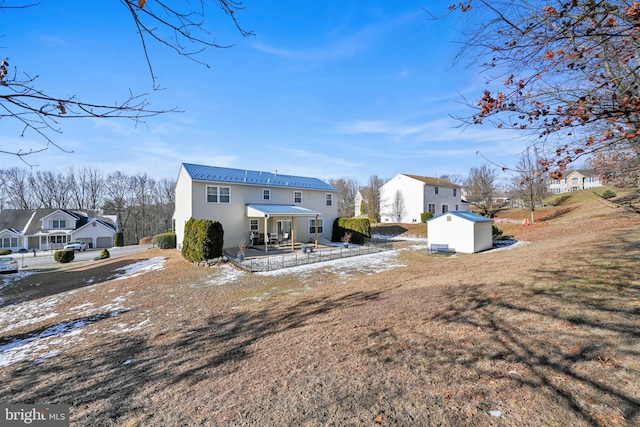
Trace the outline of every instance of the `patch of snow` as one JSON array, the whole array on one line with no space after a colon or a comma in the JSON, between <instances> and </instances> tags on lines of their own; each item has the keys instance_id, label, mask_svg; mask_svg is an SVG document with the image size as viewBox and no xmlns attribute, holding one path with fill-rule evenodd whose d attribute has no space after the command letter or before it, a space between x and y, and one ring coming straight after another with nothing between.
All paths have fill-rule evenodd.
<instances>
[{"instance_id":1,"label":"patch of snow","mask_svg":"<svg viewBox=\"0 0 640 427\"><path fill-rule=\"evenodd\" d=\"M502 416L502 412L498 410L492 410L488 412L490 416L494 417L499 418Z\"/></svg>"},{"instance_id":2,"label":"patch of snow","mask_svg":"<svg viewBox=\"0 0 640 427\"><path fill-rule=\"evenodd\" d=\"M37 323L57 316L57 313L53 311L55 306L60 302L60 298L56 296L52 297L25 302L20 304L16 304L0 308L0 333L7 332L28 325Z\"/></svg>"},{"instance_id":3,"label":"patch of snow","mask_svg":"<svg viewBox=\"0 0 640 427\"><path fill-rule=\"evenodd\" d=\"M53 357L61 353L57 347L68 347L72 344L82 339L79 335L83 333L83 327L93 324L108 317L115 317L123 311L115 311L110 313L88 316L70 321L66 321L47 328L38 333L32 334L22 338L11 340L0 347L0 367L9 366L24 360L31 360L37 362L41 362L46 359Z\"/></svg>"},{"instance_id":4,"label":"patch of snow","mask_svg":"<svg viewBox=\"0 0 640 427\"><path fill-rule=\"evenodd\" d=\"M373 239L380 240L401 241L422 242L426 243L428 239L423 237L407 235L408 236L396 236L377 234L372 234L371 237Z\"/></svg>"},{"instance_id":5,"label":"patch of snow","mask_svg":"<svg viewBox=\"0 0 640 427\"><path fill-rule=\"evenodd\" d=\"M229 265L225 264L218 269L217 270L218 273L216 277L205 283L208 285L216 286L220 286L236 280L246 275L247 273L243 271L235 269Z\"/></svg>"},{"instance_id":6,"label":"patch of snow","mask_svg":"<svg viewBox=\"0 0 640 427\"><path fill-rule=\"evenodd\" d=\"M141 275L150 271L163 270L166 257L155 257L147 260L137 262L118 270L121 272L118 275L114 280L117 280L125 278L134 277Z\"/></svg>"},{"instance_id":7,"label":"patch of snow","mask_svg":"<svg viewBox=\"0 0 640 427\"><path fill-rule=\"evenodd\" d=\"M293 274L302 275L321 268L327 268L332 272L344 277L358 273L363 273L372 274L404 266L404 264L399 263L396 258L399 250L391 250L372 254L362 255L315 263L307 264L286 268L265 272L258 272L253 274L267 276L276 276Z\"/></svg>"},{"instance_id":8,"label":"patch of snow","mask_svg":"<svg viewBox=\"0 0 640 427\"><path fill-rule=\"evenodd\" d=\"M508 243L500 244L496 245L494 240L494 247L491 249L480 253L486 253L506 250L510 250L522 247L531 244L530 242L513 240L509 240L501 242L507 242Z\"/></svg>"}]
</instances>

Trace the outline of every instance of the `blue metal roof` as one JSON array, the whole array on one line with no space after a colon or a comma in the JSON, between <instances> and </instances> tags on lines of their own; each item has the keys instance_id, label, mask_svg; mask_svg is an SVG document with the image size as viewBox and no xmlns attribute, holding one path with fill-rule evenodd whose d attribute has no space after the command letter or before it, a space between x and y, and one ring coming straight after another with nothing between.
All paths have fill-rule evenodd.
<instances>
[{"instance_id":1,"label":"blue metal roof","mask_svg":"<svg viewBox=\"0 0 640 427\"><path fill-rule=\"evenodd\" d=\"M428 222L445 215L454 215L456 216L472 222L493 222L493 219L485 217L481 215L468 211L449 211L439 215L432 218L426 221Z\"/></svg>"},{"instance_id":2,"label":"blue metal roof","mask_svg":"<svg viewBox=\"0 0 640 427\"><path fill-rule=\"evenodd\" d=\"M183 163L182 165L193 180L230 183L248 185L255 185L277 187L283 187L337 191L337 189L325 182L317 178L306 177L278 174L267 172L238 169Z\"/></svg>"},{"instance_id":3,"label":"blue metal roof","mask_svg":"<svg viewBox=\"0 0 640 427\"><path fill-rule=\"evenodd\" d=\"M280 216L286 215L297 216L313 216L322 214L320 212L294 205L280 205L258 204L247 204L248 211L247 213L249 217L258 216L262 217L265 214L271 216L277 215ZM261 214L259 215L255 215L256 212Z\"/></svg>"}]
</instances>

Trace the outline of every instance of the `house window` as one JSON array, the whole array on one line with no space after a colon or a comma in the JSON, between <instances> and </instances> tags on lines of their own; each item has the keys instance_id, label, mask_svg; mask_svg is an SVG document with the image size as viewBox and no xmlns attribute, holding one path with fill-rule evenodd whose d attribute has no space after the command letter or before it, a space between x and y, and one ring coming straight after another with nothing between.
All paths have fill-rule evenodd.
<instances>
[{"instance_id":1,"label":"house window","mask_svg":"<svg viewBox=\"0 0 640 427\"><path fill-rule=\"evenodd\" d=\"M329 193L328 192L325 196L325 205L328 206L332 206L333 204L333 195Z\"/></svg>"},{"instance_id":2,"label":"house window","mask_svg":"<svg viewBox=\"0 0 640 427\"><path fill-rule=\"evenodd\" d=\"M230 187L220 187L219 190L220 191L219 200L220 203L230 203Z\"/></svg>"},{"instance_id":3,"label":"house window","mask_svg":"<svg viewBox=\"0 0 640 427\"><path fill-rule=\"evenodd\" d=\"M8 248L17 247L17 238L10 238L4 237L6 238L1 239L3 249L4 248Z\"/></svg>"},{"instance_id":4,"label":"house window","mask_svg":"<svg viewBox=\"0 0 640 427\"><path fill-rule=\"evenodd\" d=\"M316 232L316 220L314 219L310 219L309 222L309 233L311 234L315 234ZM318 234L323 234L323 225L324 221L321 217L319 220L318 218L318 231L317 229Z\"/></svg>"},{"instance_id":5,"label":"house window","mask_svg":"<svg viewBox=\"0 0 640 427\"><path fill-rule=\"evenodd\" d=\"M457 195L457 190L455 187L453 190L453 196L456 197Z\"/></svg>"},{"instance_id":6,"label":"house window","mask_svg":"<svg viewBox=\"0 0 640 427\"><path fill-rule=\"evenodd\" d=\"M52 223L52 228L55 229L62 229L66 228L66 220L53 220Z\"/></svg>"},{"instance_id":7,"label":"house window","mask_svg":"<svg viewBox=\"0 0 640 427\"><path fill-rule=\"evenodd\" d=\"M293 196L294 194L294 203L300 204L301 202L302 204L302 192L300 191L294 191Z\"/></svg>"},{"instance_id":8,"label":"house window","mask_svg":"<svg viewBox=\"0 0 640 427\"><path fill-rule=\"evenodd\" d=\"M250 222L250 231L258 231L259 229L259 223L257 219L251 219Z\"/></svg>"},{"instance_id":9,"label":"house window","mask_svg":"<svg viewBox=\"0 0 640 427\"><path fill-rule=\"evenodd\" d=\"M455 210L458 211L459 209L459 205L455 205Z\"/></svg>"},{"instance_id":10,"label":"house window","mask_svg":"<svg viewBox=\"0 0 640 427\"><path fill-rule=\"evenodd\" d=\"M207 186L206 190L207 200L206 198L207 203L230 203L230 187Z\"/></svg>"},{"instance_id":11,"label":"house window","mask_svg":"<svg viewBox=\"0 0 640 427\"><path fill-rule=\"evenodd\" d=\"M435 193L436 195L439 194L439 187L436 186L435 189Z\"/></svg>"},{"instance_id":12,"label":"house window","mask_svg":"<svg viewBox=\"0 0 640 427\"><path fill-rule=\"evenodd\" d=\"M262 200L269 201L267 200L271 200L271 190L269 189L263 189L262 192Z\"/></svg>"},{"instance_id":13,"label":"house window","mask_svg":"<svg viewBox=\"0 0 640 427\"><path fill-rule=\"evenodd\" d=\"M436 206L437 205L429 203L431 204L428 204L428 212L433 213L431 214L435 214L436 210Z\"/></svg>"},{"instance_id":14,"label":"house window","mask_svg":"<svg viewBox=\"0 0 640 427\"><path fill-rule=\"evenodd\" d=\"M448 205L442 205L442 213L444 213L448 212L449 208L448 210Z\"/></svg>"}]
</instances>

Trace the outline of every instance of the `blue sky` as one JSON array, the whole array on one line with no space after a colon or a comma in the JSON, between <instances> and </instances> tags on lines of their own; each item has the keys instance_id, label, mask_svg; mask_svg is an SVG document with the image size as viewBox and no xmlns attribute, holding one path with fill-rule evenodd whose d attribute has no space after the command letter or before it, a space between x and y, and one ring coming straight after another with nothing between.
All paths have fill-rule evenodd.
<instances>
[{"instance_id":1,"label":"blue sky","mask_svg":"<svg viewBox=\"0 0 640 427\"><path fill-rule=\"evenodd\" d=\"M210 68L180 57L161 45L151 45L150 56L162 91L153 91L151 78L131 19L119 1L92 3L62 0L23 10L5 10L0 16L0 54L21 72L37 75L36 86L56 96L74 95L85 101L109 103L127 98L130 89L135 94L146 92L152 108L167 109L175 107L183 111L151 118L142 126L126 120L62 120L62 133L54 136L55 142L74 153L66 154L54 148L28 159L36 168L63 172L68 167L94 166L107 173L117 170L130 174L145 172L156 178L175 178L182 162L328 178L352 178L364 185L373 173L386 180L400 173L434 176L445 174L467 175L470 168L486 163L477 151L496 163L514 164L527 143L487 125L460 129L451 115L467 115L471 112L461 104L464 96L475 100L485 87L477 68L452 67L466 19L460 15L437 21L431 20L424 7L435 13L445 12L447 2L417 1L373 1L271 2L247 0L237 16L242 26L256 35L243 38L234 28L230 20L215 8L208 12L207 23L219 44L235 44L230 49L210 49L196 57ZM21 139L18 125L3 119L2 149L42 147L43 141L31 133ZM13 156L1 155L2 167L27 167Z\"/></svg>"}]
</instances>

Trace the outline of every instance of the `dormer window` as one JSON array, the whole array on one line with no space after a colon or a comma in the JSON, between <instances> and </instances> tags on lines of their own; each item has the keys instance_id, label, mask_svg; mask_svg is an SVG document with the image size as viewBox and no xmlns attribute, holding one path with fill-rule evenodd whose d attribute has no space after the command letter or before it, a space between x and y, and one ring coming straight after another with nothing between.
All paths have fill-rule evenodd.
<instances>
[{"instance_id":1,"label":"dormer window","mask_svg":"<svg viewBox=\"0 0 640 427\"><path fill-rule=\"evenodd\" d=\"M55 229L63 229L67 228L66 225L66 220L58 220L54 219L53 221L52 219L52 228Z\"/></svg>"}]
</instances>

